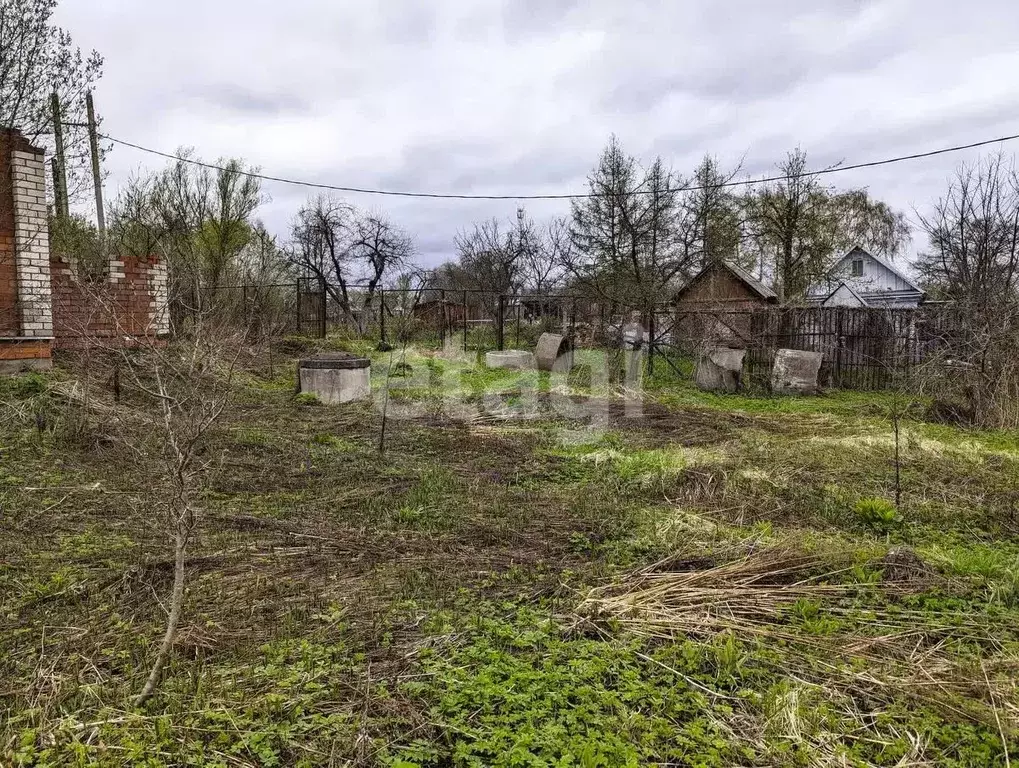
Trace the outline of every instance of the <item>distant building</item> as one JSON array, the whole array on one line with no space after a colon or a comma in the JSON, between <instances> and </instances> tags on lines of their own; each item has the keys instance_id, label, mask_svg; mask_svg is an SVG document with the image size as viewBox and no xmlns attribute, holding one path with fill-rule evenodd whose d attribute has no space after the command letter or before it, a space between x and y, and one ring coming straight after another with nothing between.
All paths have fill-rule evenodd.
<instances>
[{"instance_id":1,"label":"distant building","mask_svg":"<svg viewBox=\"0 0 1019 768\"><path fill-rule=\"evenodd\" d=\"M835 264L825 277L809 288L807 295L808 304L824 306L898 308L915 308L924 300L925 294L914 282L884 259L870 253L859 247L855 247Z\"/></svg>"}]
</instances>

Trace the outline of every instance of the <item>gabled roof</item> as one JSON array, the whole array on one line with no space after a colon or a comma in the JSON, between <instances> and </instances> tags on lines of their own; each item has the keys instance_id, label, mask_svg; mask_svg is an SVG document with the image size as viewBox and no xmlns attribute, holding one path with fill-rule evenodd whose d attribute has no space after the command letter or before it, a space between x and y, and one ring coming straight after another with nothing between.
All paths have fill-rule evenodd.
<instances>
[{"instance_id":1,"label":"gabled roof","mask_svg":"<svg viewBox=\"0 0 1019 768\"><path fill-rule=\"evenodd\" d=\"M716 261L707 265L676 293L673 300L677 300L687 291L713 269L718 268L725 269L755 294L766 301L777 301L777 293L755 278L749 273L740 267L724 261Z\"/></svg>"},{"instance_id":2,"label":"gabled roof","mask_svg":"<svg viewBox=\"0 0 1019 768\"><path fill-rule=\"evenodd\" d=\"M869 306L868 302L863 298L850 286L843 280L839 285L824 298L820 303L822 307L827 305L827 302L841 290L844 288L848 293L858 301L861 307L865 307Z\"/></svg>"},{"instance_id":3,"label":"gabled roof","mask_svg":"<svg viewBox=\"0 0 1019 768\"><path fill-rule=\"evenodd\" d=\"M901 271L893 266L889 261L884 258L871 253L856 245L852 250L839 260L829 273L830 274L842 266L848 260L863 257L868 257L896 276L918 293L925 293L914 282Z\"/></svg>"}]
</instances>

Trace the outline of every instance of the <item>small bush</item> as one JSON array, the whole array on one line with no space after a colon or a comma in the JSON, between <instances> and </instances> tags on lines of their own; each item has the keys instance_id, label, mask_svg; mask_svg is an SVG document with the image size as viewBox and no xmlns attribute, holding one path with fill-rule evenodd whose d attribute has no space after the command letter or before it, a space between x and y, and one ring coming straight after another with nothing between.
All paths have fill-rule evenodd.
<instances>
[{"instance_id":1,"label":"small bush","mask_svg":"<svg viewBox=\"0 0 1019 768\"><path fill-rule=\"evenodd\" d=\"M901 526L902 518L893 504L886 499L876 498L866 498L857 502L854 507L855 512L860 521L875 531L886 535Z\"/></svg>"}]
</instances>

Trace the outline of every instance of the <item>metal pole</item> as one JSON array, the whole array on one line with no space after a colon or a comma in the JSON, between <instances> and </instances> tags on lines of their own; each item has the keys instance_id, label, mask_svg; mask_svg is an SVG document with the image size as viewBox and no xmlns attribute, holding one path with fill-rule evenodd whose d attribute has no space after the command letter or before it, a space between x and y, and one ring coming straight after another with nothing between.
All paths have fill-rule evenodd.
<instances>
[{"instance_id":1,"label":"metal pole","mask_svg":"<svg viewBox=\"0 0 1019 768\"><path fill-rule=\"evenodd\" d=\"M101 242L105 243L106 230L101 173L99 151L97 125L95 117L92 93L88 91L86 95L87 118L96 204L98 230Z\"/></svg>"},{"instance_id":2,"label":"metal pole","mask_svg":"<svg viewBox=\"0 0 1019 768\"><path fill-rule=\"evenodd\" d=\"M467 300L468 294L465 289L463 292L463 327L462 331L463 339L463 351L467 353L468 347L468 330L467 307Z\"/></svg>"},{"instance_id":3,"label":"metal pole","mask_svg":"<svg viewBox=\"0 0 1019 768\"><path fill-rule=\"evenodd\" d=\"M320 296L319 315L319 337L325 339L327 334L327 313L326 290L326 282L324 277L319 277Z\"/></svg>"},{"instance_id":4,"label":"metal pole","mask_svg":"<svg viewBox=\"0 0 1019 768\"><path fill-rule=\"evenodd\" d=\"M649 316L648 345L648 377L651 378L654 374L654 362L656 345L655 342L655 311L653 307Z\"/></svg>"},{"instance_id":5,"label":"metal pole","mask_svg":"<svg viewBox=\"0 0 1019 768\"><path fill-rule=\"evenodd\" d=\"M522 302L518 301L516 309L516 331L515 345L518 349L520 345L521 318Z\"/></svg>"},{"instance_id":6,"label":"metal pole","mask_svg":"<svg viewBox=\"0 0 1019 768\"><path fill-rule=\"evenodd\" d=\"M296 333L300 334L302 325L301 318L302 311L301 300L301 282L299 277L296 282Z\"/></svg>"},{"instance_id":7,"label":"metal pole","mask_svg":"<svg viewBox=\"0 0 1019 768\"><path fill-rule=\"evenodd\" d=\"M385 344L386 342L386 336L385 317L386 311L384 287L380 287L380 336L381 334L380 343Z\"/></svg>"}]
</instances>

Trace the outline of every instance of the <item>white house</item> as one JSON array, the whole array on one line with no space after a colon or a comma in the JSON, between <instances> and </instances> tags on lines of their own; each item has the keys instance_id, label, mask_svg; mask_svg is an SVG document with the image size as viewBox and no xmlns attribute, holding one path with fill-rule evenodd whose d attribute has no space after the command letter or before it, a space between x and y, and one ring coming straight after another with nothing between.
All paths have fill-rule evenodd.
<instances>
[{"instance_id":1,"label":"white house","mask_svg":"<svg viewBox=\"0 0 1019 768\"><path fill-rule=\"evenodd\" d=\"M857 247L840 259L825 276L808 290L807 299L810 304L825 306L900 308L914 308L923 301L925 294L915 283L884 259Z\"/></svg>"}]
</instances>

